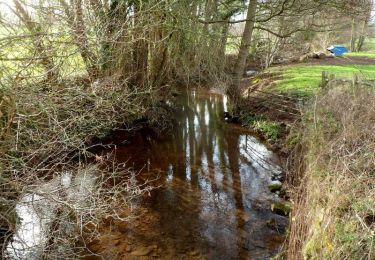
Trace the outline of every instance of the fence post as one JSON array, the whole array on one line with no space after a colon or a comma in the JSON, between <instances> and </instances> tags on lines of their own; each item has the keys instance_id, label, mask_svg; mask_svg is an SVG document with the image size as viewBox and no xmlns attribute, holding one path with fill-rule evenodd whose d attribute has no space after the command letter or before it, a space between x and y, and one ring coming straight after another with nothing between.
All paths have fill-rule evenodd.
<instances>
[{"instance_id":1,"label":"fence post","mask_svg":"<svg viewBox=\"0 0 375 260\"><path fill-rule=\"evenodd\" d=\"M352 81L352 85L353 87L357 87L359 84L359 77L357 73L355 73L354 75L353 73Z\"/></svg>"},{"instance_id":2,"label":"fence post","mask_svg":"<svg viewBox=\"0 0 375 260\"><path fill-rule=\"evenodd\" d=\"M322 88L326 88L327 85L329 81L328 76L328 72L324 71L322 71L322 80L320 86Z\"/></svg>"},{"instance_id":3,"label":"fence post","mask_svg":"<svg viewBox=\"0 0 375 260\"><path fill-rule=\"evenodd\" d=\"M352 80L352 89L354 90L352 90L355 96L357 96L359 92L360 88L360 79L358 74L356 72L354 75L353 73Z\"/></svg>"}]
</instances>

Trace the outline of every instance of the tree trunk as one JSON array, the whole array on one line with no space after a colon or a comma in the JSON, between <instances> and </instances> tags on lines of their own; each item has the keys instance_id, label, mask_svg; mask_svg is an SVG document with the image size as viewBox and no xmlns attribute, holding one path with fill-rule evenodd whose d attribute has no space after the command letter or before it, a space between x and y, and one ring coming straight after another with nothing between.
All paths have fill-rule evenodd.
<instances>
[{"instance_id":1,"label":"tree trunk","mask_svg":"<svg viewBox=\"0 0 375 260\"><path fill-rule=\"evenodd\" d=\"M133 23L127 22L129 18L127 13L128 5L125 1L117 0L112 0L110 6L107 0L108 8L105 7L107 11L105 16L102 20L104 24L101 35L101 44L99 52L99 60L102 69L101 72L106 75L111 75L121 70L122 79L126 81L130 74L132 74L132 48L128 47L132 40L131 27Z\"/></svg>"},{"instance_id":2,"label":"tree trunk","mask_svg":"<svg viewBox=\"0 0 375 260\"><path fill-rule=\"evenodd\" d=\"M237 59L236 63L234 67L232 84L231 82L227 92L231 102L232 112L236 116L239 112L241 93L241 80L245 69L247 57L248 57L249 51L251 44L253 30L255 22L255 16L257 5L257 0L250 0L247 12L247 16L245 26Z\"/></svg>"},{"instance_id":3,"label":"tree trunk","mask_svg":"<svg viewBox=\"0 0 375 260\"><path fill-rule=\"evenodd\" d=\"M218 23L214 23L211 28L211 31L209 35L211 36L209 44L209 48L215 50L218 54L218 51L217 51L220 45L220 44L217 40L219 34L220 36L220 26L222 26ZM220 19L220 16L218 11L218 7L219 5L218 0L213 0L211 4L210 17L210 19L216 20Z\"/></svg>"},{"instance_id":4,"label":"tree trunk","mask_svg":"<svg viewBox=\"0 0 375 260\"><path fill-rule=\"evenodd\" d=\"M219 57L222 58L224 57L226 51L226 47L228 38L229 28L229 20L228 18L228 22L223 24L221 32L220 48L219 53Z\"/></svg>"},{"instance_id":5,"label":"tree trunk","mask_svg":"<svg viewBox=\"0 0 375 260\"><path fill-rule=\"evenodd\" d=\"M62 6L67 17L67 21L73 33L73 37L74 41L80 52L82 58L84 62L90 78L96 78L98 74L99 70L97 63L97 58L94 54L89 47L89 43L87 38L85 25L84 23L82 5L82 0L74 0L74 14L72 13L68 4L63 0L58 0Z\"/></svg>"},{"instance_id":6,"label":"tree trunk","mask_svg":"<svg viewBox=\"0 0 375 260\"><path fill-rule=\"evenodd\" d=\"M356 20L354 17L352 20L351 37L351 41L350 50L351 52L355 52L356 50L356 48L357 34L356 29L357 31Z\"/></svg>"},{"instance_id":7,"label":"tree trunk","mask_svg":"<svg viewBox=\"0 0 375 260\"><path fill-rule=\"evenodd\" d=\"M366 31L368 23L367 19L363 21L363 23L362 30L357 43L356 50L359 51L357 52L362 51L362 50L366 36Z\"/></svg>"},{"instance_id":8,"label":"tree trunk","mask_svg":"<svg viewBox=\"0 0 375 260\"><path fill-rule=\"evenodd\" d=\"M204 24L203 31L203 37L206 37L208 35L209 31L209 21L211 20L212 10L213 0L206 0L205 11L204 10L205 18L206 19L204 19L206 23Z\"/></svg>"},{"instance_id":9,"label":"tree trunk","mask_svg":"<svg viewBox=\"0 0 375 260\"><path fill-rule=\"evenodd\" d=\"M133 75L131 82L132 87L139 87L143 88L147 84L148 78L147 80L148 72L148 66L149 48L147 38L148 40L148 31L144 29L143 23L147 18L140 15L141 11L140 9L141 5L138 3L134 3L134 33L133 56L133 62L134 66Z\"/></svg>"},{"instance_id":10,"label":"tree trunk","mask_svg":"<svg viewBox=\"0 0 375 260\"><path fill-rule=\"evenodd\" d=\"M76 43L80 49L81 55L85 63L90 77L93 78L97 77L98 71L97 63L97 59L93 52L90 49L88 39L86 33L85 22L84 24L82 5L82 0L75 0L75 24L74 28L75 36Z\"/></svg>"},{"instance_id":11,"label":"tree trunk","mask_svg":"<svg viewBox=\"0 0 375 260\"><path fill-rule=\"evenodd\" d=\"M168 59L168 44L171 34L167 38L164 29L164 25L166 21L166 14L168 10L165 3L161 3L161 10L159 13L155 13L153 20L155 21L155 25L153 29L150 34L153 39L154 44L151 45L149 52L151 57L149 67L150 65L150 79L151 83L154 88L158 88L162 85L164 80L166 76L166 66Z\"/></svg>"}]
</instances>

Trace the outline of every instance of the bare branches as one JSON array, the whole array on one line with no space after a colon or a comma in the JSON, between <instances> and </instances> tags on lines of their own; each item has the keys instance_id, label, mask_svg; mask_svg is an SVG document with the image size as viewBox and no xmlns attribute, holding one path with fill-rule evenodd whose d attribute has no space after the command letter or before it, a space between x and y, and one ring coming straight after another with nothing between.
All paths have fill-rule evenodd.
<instances>
[{"instance_id":1,"label":"bare branches","mask_svg":"<svg viewBox=\"0 0 375 260\"><path fill-rule=\"evenodd\" d=\"M13 237L13 242L6 241L4 253L9 257L15 254L23 256L42 246L42 255L53 258L58 255L63 258L75 258L88 249L77 245L91 241L99 236L99 228L104 218L118 219L125 222L130 215L121 211L133 203L133 199L150 190L149 183L139 184L134 177L136 173L128 169L123 165L113 162L110 155L103 156L90 153L91 137L104 136L111 130L122 126L131 119L133 114L140 115L145 113L145 108L142 107L144 94L126 93L114 78L98 82L89 89L79 85L78 80L66 79L64 88L49 91L43 90L45 83L41 82L37 85L18 84L14 86L5 93L0 100L1 137L0 163L1 167L0 178L1 196L8 199L6 202L0 201L2 209L0 217L11 223L0 223ZM9 217L16 207L24 207L29 210L44 208L37 216L44 221L49 220L40 227L44 233L34 235L42 238L43 243L31 244L22 235L23 222L17 222ZM16 212L20 218L27 219L21 212Z\"/></svg>"},{"instance_id":2,"label":"bare branches","mask_svg":"<svg viewBox=\"0 0 375 260\"><path fill-rule=\"evenodd\" d=\"M42 56L41 63L45 68L47 76L47 80L56 83L57 81L58 73L59 73L52 59L45 55L51 51L46 47L43 41L43 37L40 35L34 43L36 51ZM35 34L41 32L41 27L37 23L33 21L29 14L26 11L23 6L18 0L14 0L16 11L13 10L14 14L17 15L24 24L29 31L31 33Z\"/></svg>"}]
</instances>

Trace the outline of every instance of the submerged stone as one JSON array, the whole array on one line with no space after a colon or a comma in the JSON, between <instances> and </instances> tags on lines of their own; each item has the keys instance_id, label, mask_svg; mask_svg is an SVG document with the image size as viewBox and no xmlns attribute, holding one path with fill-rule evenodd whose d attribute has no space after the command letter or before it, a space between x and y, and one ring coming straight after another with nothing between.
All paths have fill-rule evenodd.
<instances>
[{"instance_id":1,"label":"submerged stone","mask_svg":"<svg viewBox=\"0 0 375 260\"><path fill-rule=\"evenodd\" d=\"M291 203L286 201L282 202L274 203L271 205L271 210L277 214L281 215L288 216L291 211Z\"/></svg>"},{"instance_id":2,"label":"submerged stone","mask_svg":"<svg viewBox=\"0 0 375 260\"><path fill-rule=\"evenodd\" d=\"M131 251L131 255L136 256L146 256L150 254L153 250L154 249L151 245L150 247L141 247L132 252Z\"/></svg>"},{"instance_id":3,"label":"submerged stone","mask_svg":"<svg viewBox=\"0 0 375 260\"><path fill-rule=\"evenodd\" d=\"M269 185L268 187L271 192L275 192L281 190L282 186L282 183L281 182L276 180L277 181L272 181Z\"/></svg>"}]
</instances>

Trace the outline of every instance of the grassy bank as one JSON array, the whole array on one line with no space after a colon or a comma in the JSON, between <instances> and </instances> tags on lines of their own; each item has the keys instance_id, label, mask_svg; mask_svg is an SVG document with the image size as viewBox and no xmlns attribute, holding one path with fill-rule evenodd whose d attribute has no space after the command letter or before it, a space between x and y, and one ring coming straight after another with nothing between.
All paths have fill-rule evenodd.
<instances>
[{"instance_id":1,"label":"grassy bank","mask_svg":"<svg viewBox=\"0 0 375 260\"><path fill-rule=\"evenodd\" d=\"M287 259L375 259L375 241L374 237L375 219L375 171L375 94L373 89L338 86L318 95L317 99L305 111L302 122L292 136L300 140L296 154L299 162L287 179L294 181L292 200L294 204L294 209L292 213L288 253Z\"/></svg>"},{"instance_id":2,"label":"grassy bank","mask_svg":"<svg viewBox=\"0 0 375 260\"><path fill-rule=\"evenodd\" d=\"M375 65L344 65L340 66L336 65L325 65L303 64L296 64L298 65L281 66L273 67L265 72L282 76L280 78L273 81L273 89L280 92L288 93L303 96L311 96L318 90L322 75L322 71L326 71L330 73L335 74L337 78L347 78L356 73L362 75L362 77L369 79L375 79Z\"/></svg>"},{"instance_id":3,"label":"grassy bank","mask_svg":"<svg viewBox=\"0 0 375 260\"><path fill-rule=\"evenodd\" d=\"M371 51L365 51L349 53L345 54L346 57L360 57L375 58L375 50Z\"/></svg>"},{"instance_id":4,"label":"grassy bank","mask_svg":"<svg viewBox=\"0 0 375 260\"><path fill-rule=\"evenodd\" d=\"M355 72L367 80L375 80L375 65L331 65L295 64L294 65L274 67L267 71L271 77L270 83L267 84L268 77L264 77L265 84L259 86L264 91L274 91L307 97L308 101L300 117L294 122L285 120L283 116L277 117L278 111L271 101L259 110L266 111L266 116L245 109L243 121L259 132L272 143L277 143L289 157L287 163L290 167L286 179L286 184L293 206L287 251L284 259L375 259L375 253L375 104L375 86L352 86L351 77ZM349 79L333 81L325 90L320 88L322 70L335 74L336 79Z\"/></svg>"},{"instance_id":5,"label":"grassy bank","mask_svg":"<svg viewBox=\"0 0 375 260\"><path fill-rule=\"evenodd\" d=\"M284 136L285 132L285 125L282 123L271 119L266 116L261 115L246 111L242 114L240 119L243 125L252 129L256 132L270 144L275 145L274 149L279 148L279 143L280 139ZM245 107L244 110L248 110Z\"/></svg>"}]
</instances>

